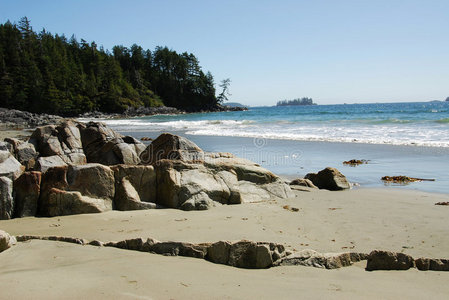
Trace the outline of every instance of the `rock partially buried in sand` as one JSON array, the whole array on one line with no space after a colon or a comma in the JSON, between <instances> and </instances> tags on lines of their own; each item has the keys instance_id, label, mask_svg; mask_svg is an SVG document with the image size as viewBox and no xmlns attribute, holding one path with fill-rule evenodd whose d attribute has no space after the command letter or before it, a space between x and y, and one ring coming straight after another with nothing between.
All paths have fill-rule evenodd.
<instances>
[{"instance_id":1,"label":"rock partially buried in sand","mask_svg":"<svg viewBox=\"0 0 449 300\"><path fill-rule=\"evenodd\" d=\"M447 259L440 259L424 258L420 258L415 260L415 264L417 269L423 271L429 271L427 270L434 271L449 271L449 260Z\"/></svg>"},{"instance_id":2,"label":"rock partially buried in sand","mask_svg":"<svg viewBox=\"0 0 449 300\"><path fill-rule=\"evenodd\" d=\"M9 248L16 243L16 242L15 238L11 236L7 233L4 231L0 230L0 252L2 252L7 249Z\"/></svg>"},{"instance_id":3,"label":"rock partially buried in sand","mask_svg":"<svg viewBox=\"0 0 449 300\"><path fill-rule=\"evenodd\" d=\"M289 185L293 185L307 187L313 188L317 188L319 187L315 186L311 180L302 178L297 178L299 179L295 179L289 183Z\"/></svg>"},{"instance_id":4,"label":"rock partially buried in sand","mask_svg":"<svg viewBox=\"0 0 449 300\"><path fill-rule=\"evenodd\" d=\"M367 259L368 254L352 252L344 253L321 253L311 250L306 249L297 253L294 253L284 258L277 263L277 265L284 266L291 266L295 265L317 267L315 268L335 269L350 266L354 263L363 260Z\"/></svg>"},{"instance_id":5,"label":"rock partially buried in sand","mask_svg":"<svg viewBox=\"0 0 449 300\"><path fill-rule=\"evenodd\" d=\"M414 259L409 255L403 253L397 252L386 251L378 250L374 250L369 254L366 269L367 271L382 270L407 270L414 267L415 265Z\"/></svg>"},{"instance_id":6,"label":"rock partially buried in sand","mask_svg":"<svg viewBox=\"0 0 449 300\"><path fill-rule=\"evenodd\" d=\"M339 171L335 168L328 167L316 173L310 173L305 176L305 179L308 179L312 181L314 185L321 189L325 189L333 191L348 189L350 189L350 184L344 175Z\"/></svg>"}]
</instances>

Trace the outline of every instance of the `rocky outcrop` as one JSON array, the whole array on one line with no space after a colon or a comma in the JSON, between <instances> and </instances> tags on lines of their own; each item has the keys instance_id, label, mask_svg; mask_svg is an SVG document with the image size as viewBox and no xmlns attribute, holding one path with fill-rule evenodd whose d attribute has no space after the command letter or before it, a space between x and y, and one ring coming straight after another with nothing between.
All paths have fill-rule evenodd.
<instances>
[{"instance_id":1,"label":"rocky outcrop","mask_svg":"<svg viewBox=\"0 0 449 300\"><path fill-rule=\"evenodd\" d=\"M168 133L163 133L149 145L141 155L142 164L155 164L157 161L165 159L172 160L180 160L184 162L188 162L195 163L204 161L204 152L194 143L186 138Z\"/></svg>"},{"instance_id":2,"label":"rocky outcrop","mask_svg":"<svg viewBox=\"0 0 449 300\"><path fill-rule=\"evenodd\" d=\"M54 124L62 120L62 118L58 116L54 115L42 114L36 114L28 112L12 109L0 108L0 122L12 127L33 127L51 124Z\"/></svg>"},{"instance_id":3,"label":"rocky outcrop","mask_svg":"<svg viewBox=\"0 0 449 300\"><path fill-rule=\"evenodd\" d=\"M205 156L205 163L187 163L180 160L160 160L155 163L155 168L157 176L157 203L164 206L174 208L180 208L184 210L203 210L221 204L236 204L267 200L275 198L287 198L293 196L290 188L278 177L254 163L228 155L212 154Z\"/></svg>"},{"instance_id":4,"label":"rocky outcrop","mask_svg":"<svg viewBox=\"0 0 449 300\"><path fill-rule=\"evenodd\" d=\"M328 167L316 173L310 173L305 176L305 179L309 179L314 185L321 189L325 189L333 191L348 189L350 189L350 184L344 175L336 169Z\"/></svg>"},{"instance_id":5,"label":"rocky outcrop","mask_svg":"<svg viewBox=\"0 0 449 300\"><path fill-rule=\"evenodd\" d=\"M277 263L277 265L284 266L298 265L303 266L309 266L318 268L331 269L335 269L350 266L355 262L367 259L368 255L363 253L350 252L346 253L321 253L311 250L304 250L299 252L292 254L284 258Z\"/></svg>"},{"instance_id":6,"label":"rocky outcrop","mask_svg":"<svg viewBox=\"0 0 449 300\"><path fill-rule=\"evenodd\" d=\"M41 178L42 175L41 172L32 171L23 173L14 183L14 200L15 204L14 213L14 217L21 217L36 216L40 192Z\"/></svg>"},{"instance_id":7,"label":"rocky outcrop","mask_svg":"<svg viewBox=\"0 0 449 300\"><path fill-rule=\"evenodd\" d=\"M81 128L81 139L84 151L88 162L93 163L100 163L105 165L128 164L137 164L140 162L139 155L144 146L137 140L129 138L124 139L130 143L125 142L121 135L115 132L104 124L95 122L90 122Z\"/></svg>"},{"instance_id":8,"label":"rocky outcrop","mask_svg":"<svg viewBox=\"0 0 449 300\"><path fill-rule=\"evenodd\" d=\"M141 165L117 165L110 168L114 171L115 182L116 180L116 186L120 184L123 179L127 179L132 186L138 194L140 200L144 202L150 202L155 203L157 195L156 194L156 172L153 166Z\"/></svg>"},{"instance_id":9,"label":"rocky outcrop","mask_svg":"<svg viewBox=\"0 0 449 300\"><path fill-rule=\"evenodd\" d=\"M417 269L423 271L449 271L449 259L442 259L424 258L420 258L415 260L415 264Z\"/></svg>"},{"instance_id":10,"label":"rocky outcrop","mask_svg":"<svg viewBox=\"0 0 449 300\"><path fill-rule=\"evenodd\" d=\"M115 195L114 202L115 209L123 211L133 210L137 210L150 209L156 208L156 204L148 202L142 202L138 192L137 191L127 178L122 178L116 187L116 191Z\"/></svg>"},{"instance_id":11,"label":"rocky outcrop","mask_svg":"<svg viewBox=\"0 0 449 300\"><path fill-rule=\"evenodd\" d=\"M50 168L42 177L42 182L41 186L39 215L46 216L51 216L101 212L111 210L115 192L114 177L114 173L109 167L98 164L85 164L87 165L56 167Z\"/></svg>"},{"instance_id":12,"label":"rocky outcrop","mask_svg":"<svg viewBox=\"0 0 449 300\"><path fill-rule=\"evenodd\" d=\"M300 186L312 188L317 188L319 187L315 186L311 180L303 178L293 179L289 184L291 185L298 186Z\"/></svg>"},{"instance_id":13,"label":"rocky outcrop","mask_svg":"<svg viewBox=\"0 0 449 300\"><path fill-rule=\"evenodd\" d=\"M11 180L15 180L17 178L24 172L25 168L25 167L21 165L13 155L8 151L0 151L0 176L4 176L10 178Z\"/></svg>"},{"instance_id":14,"label":"rocky outcrop","mask_svg":"<svg viewBox=\"0 0 449 300\"><path fill-rule=\"evenodd\" d=\"M2 252L7 249L9 248L16 243L16 239L4 231L2 230L0 230L0 252Z\"/></svg>"},{"instance_id":15,"label":"rocky outcrop","mask_svg":"<svg viewBox=\"0 0 449 300\"><path fill-rule=\"evenodd\" d=\"M12 193L13 193L13 183L11 179L7 177L0 177L0 220L10 219L13 217L14 207L14 201Z\"/></svg>"},{"instance_id":16,"label":"rocky outcrop","mask_svg":"<svg viewBox=\"0 0 449 300\"><path fill-rule=\"evenodd\" d=\"M413 258L409 255L403 253L397 252L386 251L378 250L374 250L369 254L366 269L367 271L380 270L407 270L415 266Z\"/></svg>"}]
</instances>

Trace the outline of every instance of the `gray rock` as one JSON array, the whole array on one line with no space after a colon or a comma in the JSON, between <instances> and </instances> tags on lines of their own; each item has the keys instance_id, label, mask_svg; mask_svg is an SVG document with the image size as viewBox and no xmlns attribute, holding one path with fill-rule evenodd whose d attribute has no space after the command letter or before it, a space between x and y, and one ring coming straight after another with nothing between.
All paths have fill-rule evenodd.
<instances>
[{"instance_id":1,"label":"gray rock","mask_svg":"<svg viewBox=\"0 0 449 300\"><path fill-rule=\"evenodd\" d=\"M391 251L374 250L369 254L366 269L367 271L380 270L407 270L414 267L414 259L409 255L403 253L389 252Z\"/></svg>"},{"instance_id":2,"label":"gray rock","mask_svg":"<svg viewBox=\"0 0 449 300\"><path fill-rule=\"evenodd\" d=\"M2 230L0 230L0 252L2 252L5 250L6 250L16 243L16 239L12 236L9 235L9 234Z\"/></svg>"},{"instance_id":3,"label":"gray rock","mask_svg":"<svg viewBox=\"0 0 449 300\"><path fill-rule=\"evenodd\" d=\"M277 264L281 266L289 266L293 265L308 266L319 268L328 269L335 269L343 267L351 266L355 262L367 259L368 255L361 253L321 253L311 250L306 249L302 251L295 253L281 259Z\"/></svg>"},{"instance_id":4,"label":"gray rock","mask_svg":"<svg viewBox=\"0 0 449 300\"><path fill-rule=\"evenodd\" d=\"M142 202L137 191L129 181L128 179L122 178L120 183L116 187L116 191L115 195L114 200L115 209L123 211L134 210L138 210L151 209L156 208L156 204L148 202Z\"/></svg>"},{"instance_id":5,"label":"gray rock","mask_svg":"<svg viewBox=\"0 0 449 300\"><path fill-rule=\"evenodd\" d=\"M114 173L109 167L99 164L95 164L80 165L71 165L68 167L67 176L68 190L73 191L77 191L86 196L112 200L114 197L115 192Z\"/></svg>"},{"instance_id":6,"label":"gray rock","mask_svg":"<svg viewBox=\"0 0 449 300\"><path fill-rule=\"evenodd\" d=\"M142 146L136 146L136 142L140 145L141 143L135 140L126 139L132 144L127 143L123 140L121 135L115 132L103 123L95 122L90 122L85 125L79 126L81 135L81 139L84 151L87 158L87 162L94 163L100 163L105 165L128 164L138 164L140 161L138 153L136 151L137 148L142 148Z\"/></svg>"},{"instance_id":7,"label":"gray rock","mask_svg":"<svg viewBox=\"0 0 449 300\"><path fill-rule=\"evenodd\" d=\"M316 186L321 189L325 189L333 191L339 190L350 189L350 184L347 180L345 176L336 169L328 167L316 173L310 173L305 176L305 179L309 179Z\"/></svg>"},{"instance_id":8,"label":"gray rock","mask_svg":"<svg viewBox=\"0 0 449 300\"><path fill-rule=\"evenodd\" d=\"M291 185L307 187L312 188L317 188L319 187L315 186L311 180L302 178L297 178L299 179L295 179L289 183Z\"/></svg>"},{"instance_id":9,"label":"gray rock","mask_svg":"<svg viewBox=\"0 0 449 300\"><path fill-rule=\"evenodd\" d=\"M35 166L35 170L43 173L47 172L47 170L51 168L58 167L67 166L67 163L58 155L52 155L54 156L40 157L39 157L37 161Z\"/></svg>"},{"instance_id":10,"label":"gray rock","mask_svg":"<svg viewBox=\"0 0 449 300\"><path fill-rule=\"evenodd\" d=\"M76 191L66 191L52 188L49 192L46 198L41 204L43 208L42 215L50 217L56 216L91 213L97 213L112 210L112 200L91 198L91 197L81 195L81 193Z\"/></svg>"},{"instance_id":11,"label":"gray rock","mask_svg":"<svg viewBox=\"0 0 449 300\"><path fill-rule=\"evenodd\" d=\"M278 177L267 170L249 161L220 154L206 154L204 163L189 163L179 160L159 160L155 165L157 177L157 203L163 206L188 210L203 210L221 204L235 204L270 200L271 199L292 197L291 189Z\"/></svg>"},{"instance_id":12,"label":"gray rock","mask_svg":"<svg viewBox=\"0 0 449 300\"><path fill-rule=\"evenodd\" d=\"M24 172L25 168L25 167L21 165L9 151L0 151L0 176L4 176L10 178L11 180L15 180L17 178Z\"/></svg>"},{"instance_id":13,"label":"gray rock","mask_svg":"<svg viewBox=\"0 0 449 300\"><path fill-rule=\"evenodd\" d=\"M11 179L7 177L0 177L0 220L5 220L10 219L13 217L14 209L14 201L12 193L13 193L13 183Z\"/></svg>"},{"instance_id":14,"label":"gray rock","mask_svg":"<svg viewBox=\"0 0 449 300\"><path fill-rule=\"evenodd\" d=\"M23 173L19 178L14 181L14 203L15 201L14 217L19 217L36 216L38 203L40 192L41 179L42 175L41 172L32 171Z\"/></svg>"},{"instance_id":15,"label":"gray rock","mask_svg":"<svg viewBox=\"0 0 449 300\"><path fill-rule=\"evenodd\" d=\"M144 202L149 202L156 203L156 172L153 166L141 165L117 165L110 168L114 171L116 186L125 178L127 179L137 192L141 201Z\"/></svg>"},{"instance_id":16,"label":"gray rock","mask_svg":"<svg viewBox=\"0 0 449 300\"><path fill-rule=\"evenodd\" d=\"M194 143L186 138L168 133L162 134L149 145L141 155L140 157L143 164L154 164L158 161L163 159L176 160L180 160L186 162L202 162L204 159L204 152Z\"/></svg>"}]
</instances>

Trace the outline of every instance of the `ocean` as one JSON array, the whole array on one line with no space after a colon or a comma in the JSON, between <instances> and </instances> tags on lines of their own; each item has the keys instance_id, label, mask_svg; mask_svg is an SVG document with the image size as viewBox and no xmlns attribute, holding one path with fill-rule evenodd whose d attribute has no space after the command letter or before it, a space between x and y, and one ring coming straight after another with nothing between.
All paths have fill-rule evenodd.
<instances>
[{"instance_id":1,"label":"ocean","mask_svg":"<svg viewBox=\"0 0 449 300\"><path fill-rule=\"evenodd\" d=\"M248 111L163 115L126 119L108 119L104 121L115 130L140 138L144 136L154 138L162 132L170 132L182 135L194 141L206 151L230 152L257 162L272 171L290 178L302 176L309 172L315 172L327 166L336 167L359 187L373 187L384 186L380 179L384 175L402 175L436 180L432 182L420 182L394 187L415 189L449 194L449 102L415 102L413 103L385 103L268 107L252 107ZM352 159L368 159L368 164L355 167L344 166L341 162Z\"/></svg>"}]
</instances>

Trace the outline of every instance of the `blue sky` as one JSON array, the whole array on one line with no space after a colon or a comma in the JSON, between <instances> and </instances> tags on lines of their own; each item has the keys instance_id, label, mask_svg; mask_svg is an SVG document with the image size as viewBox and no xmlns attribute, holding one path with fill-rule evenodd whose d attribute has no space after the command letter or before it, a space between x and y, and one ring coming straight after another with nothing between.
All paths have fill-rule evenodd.
<instances>
[{"instance_id":1,"label":"blue sky","mask_svg":"<svg viewBox=\"0 0 449 300\"><path fill-rule=\"evenodd\" d=\"M167 46L179 52L193 52L198 58L205 71L211 71L217 83L225 78L232 78L230 100L250 105L272 105L278 100L309 96L318 104L444 100L449 94L449 1L388 0L352 1L341 0L289 1L280 0L276 1L225 1L141 1L137 0L119 1L110 0L44 1L10 1L0 0L0 21L17 21L24 16L30 18L34 31L41 31L43 27L48 31L91 41L110 49L115 45L131 46L134 42L146 49L152 49L156 46Z\"/></svg>"}]
</instances>

